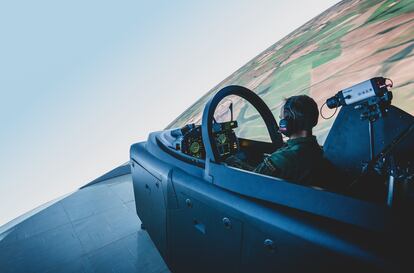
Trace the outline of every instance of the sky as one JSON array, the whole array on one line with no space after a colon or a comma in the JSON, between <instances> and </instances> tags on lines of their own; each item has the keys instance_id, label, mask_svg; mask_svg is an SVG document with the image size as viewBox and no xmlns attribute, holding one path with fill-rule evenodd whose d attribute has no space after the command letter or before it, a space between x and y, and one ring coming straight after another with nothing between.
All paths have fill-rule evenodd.
<instances>
[{"instance_id":1,"label":"sky","mask_svg":"<svg viewBox=\"0 0 414 273\"><path fill-rule=\"evenodd\" d=\"M338 2L337 0L220 0L198 1L118 0L24 1L0 1L0 226L37 206L71 192L108 171L128 161L130 144L146 140L149 132L161 130L205 93L261 52L306 22Z\"/></svg>"}]
</instances>

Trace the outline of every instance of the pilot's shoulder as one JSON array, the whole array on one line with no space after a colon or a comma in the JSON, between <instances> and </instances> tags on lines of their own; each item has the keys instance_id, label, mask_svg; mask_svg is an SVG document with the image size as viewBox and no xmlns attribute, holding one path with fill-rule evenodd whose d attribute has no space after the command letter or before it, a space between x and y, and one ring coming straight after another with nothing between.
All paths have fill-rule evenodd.
<instances>
[{"instance_id":1,"label":"pilot's shoulder","mask_svg":"<svg viewBox=\"0 0 414 273\"><path fill-rule=\"evenodd\" d=\"M286 155L295 154L302 148L298 145L291 146L287 145L285 145L277 150L271 154L271 157L277 158L280 157L285 157Z\"/></svg>"}]
</instances>

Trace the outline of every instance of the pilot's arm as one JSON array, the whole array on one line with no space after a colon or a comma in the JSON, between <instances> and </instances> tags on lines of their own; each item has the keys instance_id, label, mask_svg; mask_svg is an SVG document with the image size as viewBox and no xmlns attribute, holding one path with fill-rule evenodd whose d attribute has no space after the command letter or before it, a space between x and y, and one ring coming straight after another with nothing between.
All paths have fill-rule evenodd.
<instances>
[{"instance_id":1,"label":"pilot's arm","mask_svg":"<svg viewBox=\"0 0 414 273\"><path fill-rule=\"evenodd\" d=\"M232 156L227 159L226 162L228 165L261 174L277 177L283 177L285 173L284 169L288 167L288 159L284 150L285 149L280 149L280 151L277 151L271 155L264 158L264 159L258 166L254 167L248 164L236 156Z\"/></svg>"},{"instance_id":2,"label":"pilot's arm","mask_svg":"<svg viewBox=\"0 0 414 273\"><path fill-rule=\"evenodd\" d=\"M278 177L281 173L281 169L275 163L273 159L272 161L272 154L271 156L265 157L262 163L261 163L252 171L254 172L266 175Z\"/></svg>"}]
</instances>

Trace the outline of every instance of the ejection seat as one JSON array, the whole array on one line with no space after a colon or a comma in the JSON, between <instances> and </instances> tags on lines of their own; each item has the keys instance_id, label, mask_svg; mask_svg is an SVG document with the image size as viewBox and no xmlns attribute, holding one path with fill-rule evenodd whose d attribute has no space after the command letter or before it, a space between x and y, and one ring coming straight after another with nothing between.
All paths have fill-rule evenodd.
<instances>
[{"instance_id":1,"label":"ejection seat","mask_svg":"<svg viewBox=\"0 0 414 273\"><path fill-rule=\"evenodd\" d=\"M372 201L382 202L386 202L387 190L386 173L382 167L382 173L378 171L364 172L363 170L367 165L370 160L370 145L369 124L368 120L361 120L361 111L351 105L342 107L328 135L323 147L325 157L333 166L335 170L329 174L331 184L345 194ZM414 132L410 128L414 123L414 117L398 108L391 105L387 113L373 123L372 132L374 158L378 157L383 152L399 139L402 139L389 153L394 159L397 165L413 161L414 141ZM404 135L404 139L400 138Z\"/></svg>"}]
</instances>

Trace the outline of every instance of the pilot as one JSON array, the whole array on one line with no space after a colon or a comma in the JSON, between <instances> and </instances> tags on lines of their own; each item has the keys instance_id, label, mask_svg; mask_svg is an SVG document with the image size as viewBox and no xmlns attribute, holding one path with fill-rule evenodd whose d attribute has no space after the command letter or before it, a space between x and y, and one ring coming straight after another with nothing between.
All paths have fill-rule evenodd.
<instances>
[{"instance_id":1,"label":"pilot","mask_svg":"<svg viewBox=\"0 0 414 273\"><path fill-rule=\"evenodd\" d=\"M263 174L280 178L301 184L321 187L325 186L319 184L321 170L323 165L323 152L311 130L318 123L319 112L316 102L310 97L306 95L300 95L287 98L281 110L280 116L279 131L289 138L283 146L267 157L257 166L253 167L235 156L229 157L225 162L232 166Z\"/></svg>"}]
</instances>

